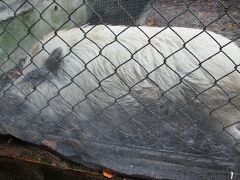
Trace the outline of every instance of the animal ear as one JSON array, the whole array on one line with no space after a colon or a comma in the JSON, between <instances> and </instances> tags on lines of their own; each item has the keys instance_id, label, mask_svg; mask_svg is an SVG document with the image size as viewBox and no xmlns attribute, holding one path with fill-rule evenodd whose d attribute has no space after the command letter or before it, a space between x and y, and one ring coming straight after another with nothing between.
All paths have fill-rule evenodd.
<instances>
[{"instance_id":1,"label":"animal ear","mask_svg":"<svg viewBox=\"0 0 240 180\"><path fill-rule=\"evenodd\" d=\"M59 68L62 58L63 54L62 56L62 48L56 48L50 55L46 61L45 65L47 69L51 72L56 73Z\"/></svg>"},{"instance_id":2,"label":"animal ear","mask_svg":"<svg viewBox=\"0 0 240 180\"><path fill-rule=\"evenodd\" d=\"M0 77L0 81L1 81L5 84L6 84L19 77L20 75L21 77L22 72L20 68L16 67L14 68L13 68L7 72L1 75Z\"/></svg>"},{"instance_id":3,"label":"animal ear","mask_svg":"<svg viewBox=\"0 0 240 180\"><path fill-rule=\"evenodd\" d=\"M25 68L26 60L26 56L25 58L21 58L18 63L18 68L22 70L23 70L24 66Z\"/></svg>"},{"instance_id":4,"label":"animal ear","mask_svg":"<svg viewBox=\"0 0 240 180\"><path fill-rule=\"evenodd\" d=\"M34 56L41 51L41 47L39 43L35 44L31 50L31 55Z\"/></svg>"},{"instance_id":5,"label":"animal ear","mask_svg":"<svg viewBox=\"0 0 240 180\"><path fill-rule=\"evenodd\" d=\"M12 80L18 78L20 76L21 76L23 68L25 67L26 59L27 58L21 58L18 63L17 66L11 69L7 72L6 72L4 76L2 76L2 79L8 80Z\"/></svg>"}]
</instances>

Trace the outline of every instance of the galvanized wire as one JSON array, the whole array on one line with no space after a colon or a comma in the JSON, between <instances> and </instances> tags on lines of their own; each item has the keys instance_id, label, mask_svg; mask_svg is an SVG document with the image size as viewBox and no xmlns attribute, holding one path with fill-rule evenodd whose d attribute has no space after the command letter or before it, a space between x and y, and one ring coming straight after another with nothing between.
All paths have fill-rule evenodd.
<instances>
[{"instance_id":1,"label":"galvanized wire","mask_svg":"<svg viewBox=\"0 0 240 180\"><path fill-rule=\"evenodd\" d=\"M133 53L123 44L118 39L118 37L136 23L136 14L129 12L129 9L124 5L125 1L121 0L115 1L111 5L118 9L124 16L122 23L126 20L127 27L117 35L108 27L109 12L98 12L94 6L86 1L70 13L57 1L52 1L43 11L39 11L31 2L27 0L17 9L13 10L6 0L0 1L14 12L15 16L6 23L0 22L4 29L0 34L0 39L6 32L12 39L17 42L17 46L9 52L1 43L0 48L8 56L0 63L0 69L2 73L1 79L10 72L5 70L5 64L11 62L17 67L17 62L12 57L18 47L33 59L42 51L44 51L50 54L44 45L51 41L55 37L57 37L67 44L62 37L58 35L58 31L64 28L70 22L80 29L85 33L84 38L79 41L74 45L70 47L70 52L64 55L63 59L70 54L76 55L84 65L84 69L73 77L60 66L61 70L71 81L64 86L60 88L47 76L52 72L45 73L32 61L26 68L32 64L44 78L36 84L33 92L26 94L14 84L14 79L9 87L2 92L1 100L5 98L10 88L15 87L25 97L22 103L27 102L33 93L38 92L47 102L44 107L38 107L38 102L30 102L38 108L38 112L32 116L28 116L36 128L41 128L43 123L36 120L50 105L55 98L61 98L72 110L66 114L61 116L61 120L57 124L53 124L47 129L57 129L65 131L65 138L70 140L76 131L89 140L101 142L108 144L117 144L139 148L163 151L168 151L174 153L180 153L200 154L206 157L223 157L229 160L235 160L236 155L230 151L233 147L238 145L239 141L228 132L228 128L239 122L225 126L220 119L214 116L214 112L230 104L240 111L239 107L234 103L233 99L239 97L240 93L231 97L218 82L236 71L240 73L238 68L240 64L236 64L222 49L231 43L233 43L239 39L239 34L228 43L223 46L207 31L210 26L225 17L240 29L240 24L230 13L233 6L239 6L240 3L233 3L227 6L222 0L219 0L213 2L224 9L223 14L207 24L201 21L200 19L191 8L191 7L199 2L197 1L184 0L180 2L187 8L172 18L166 17L155 5L155 1L149 2L148 8L143 10L138 16L140 16L150 10L155 13L166 22L166 27L151 37L148 36L140 26L135 26L149 39L147 44L137 50ZM92 11L93 15L90 21L99 24L103 24L116 38L111 42L101 47L86 35L96 27L95 24L88 32L84 32L81 26L72 20L72 15L84 5ZM112 122L104 127L99 126L95 119L89 118L84 123L91 129L98 132L98 136L90 136L86 133L80 133L81 127L70 126L68 123L69 116L75 116L71 118L81 119L75 111L78 106L85 101L88 101L98 107L99 111L95 117L107 117ZM185 46L197 37L203 33L207 33L211 39L219 45L219 52L202 61L189 49ZM201 32L187 41L184 41L178 33L171 26L177 18L185 15L185 12L191 14L199 23L202 28ZM165 29L169 29L182 40L183 46L166 57L151 43L152 39L163 32ZM227 58L234 64L235 69L219 79L217 79L201 65L219 53L224 53ZM168 59L183 49L192 55L200 65L193 70L182 76L167 64ZM133 56L148 46L150 46L160 53L164 59L164 63L149 71L140 63ZM179 82L168 89L164 92L149 76L164 65L179 77ZM132 91L134 88L145 80L149 80L159 89L160 97L146 106ZM146 74L145 78L130 86L124 80L118 73L119 68L120 68L130 61L136 63ZM201 92L197 92L185 82L185 79L200 68L213 79L214 84ZM131 56L128 60L117 66L113 64L111 60L102 53L104 48L116 42L119 43ZM85 40L89 40L99 48L99 54L86 63L72 50L76 45ZM88 68L88 64L96 60L99 56L103 57L115 68L114 72L103 79L98 79L96 75ZM200 97L207 91L217 87L228 98L227 102L211 109ZM102 82L116 75L128 89L128 92L116 98L105 90L102 86ZM67 16L68 20L62 23L58 28L54 28L44 17L44 14L50 6L55 6L60 8ZM189 88L195 95L195 97L179 105L166 95L181 84ZM30 26L17 15L18 10L27 3L32 6L33 9L39 13L39 19ZM44 43L32 32L33 27L40 22L38 21L43 21L54 30L54 36ZM61 92L73 84L85 93L85 98L73 105L62 96ZM87 92L77 83L73 79L85 72L90 73L97 82L99 86ZM42 50L33 56L21 45L29 35L33 36L34 40L40 42L42 46ZM171 103L174 108L171 112L168 112L165 116L161 116L152 109L152 105L156 104L161 98L165 98L167 102ZM114 101L104 108L102 108L89 97L99 89ZM204 129L200 128L197 124L205 118L210 118L223 128L220 132L209 133ZM208 113L196 118L190 116L184 109L191 105L197 101L205 108L208 109ZM130 95L143 108L134 114L119 103L120 100ZM14 19L19 20L28 30L24 36L19 38L7 29ZM221 141L220 135L225 133L236 141L235 145L226 146L221 142L210 151L204 151L202 146L215 144L217 140ZM57 89L56 95L49 98L36 87L46 80ZM116 106L122 110L122 114L126 114L127 118L117 122L107 111L113 107ZM176 113L180 116L183 116L188 124L183 128L178 128L173 124L169 123ZM184 133L190 134L195 130L201 137L194 142L190 143L184 139ZM131 129L131 134L125 132L121 130L121 125L125 125L129 123L134 123L137 129ZM168 132L163 136L156 133L157 127L161 129L165 128ZM115 130L125 138L113 138ZM143 116L147 119L148 123L139 121L139 116ZM24 76L29 81L31 81L30 77ZM18 67L19 72L23 70ZM113 18L110 23L114 22ZM134 2L130 5L134 6ZM59 113L52 109L57 114Z\"/></svg>"}]
</instances>

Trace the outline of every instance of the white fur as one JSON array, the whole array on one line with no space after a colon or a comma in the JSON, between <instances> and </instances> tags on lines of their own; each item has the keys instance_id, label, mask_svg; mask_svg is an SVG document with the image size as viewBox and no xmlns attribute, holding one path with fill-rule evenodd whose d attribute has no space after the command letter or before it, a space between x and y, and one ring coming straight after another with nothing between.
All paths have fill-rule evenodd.
<instances>
[{"instance_id":1,"label":"white fur","mask_svg":"<svg viewBox=\"0 0 240 180\"><path fill-rule=\"evenodd\" d=\"M41 52L37 55L35 46L33 62L39 67L42 67L44 61L54 49L61 47L65 56L62 63L61 67L65 72L71 76L64 75L60 81L56 77L53 81L59 89L66 85L68 86L60 92L64 98L74 106L87 95L94 102L102 108L114 103L114 98L118 98L129 93L129 87L132 87L134 93L140 100L150 102L161 98L161 92L168 92L164 95L180 105L187 102L186 98L194 99L194 97L200 93L198 100L203 102L211 109L215 109L223 105L225 105L212 113L226 126L239 121L240 113L232 104L227 104L229 99L228 95L232 97L240 93L240 74L233 68L240 63L240 49L228 39L212 32L202 32L202 30L177 27L170 28L146 27L105 26L101 25L95 27L89 26L59 31L56 36L52 33L45 37L42 42L45 50L41 51L41 45L36 45ZM131 96L126 96L122 106L129 107L138 107L140 103ZM240 134L235 126L231 126L227 129L236 138L240 138ZM74 81L79 87L74 84L69 84L72 76ZM85 112L81 112L80 115L86 118ZM23 71L27 72L31 69L27 68ZM46 96L54 96L47 92ZM214 84L216 79L218 87ZM117 75L114 73L117 67ZM61 107L56 108L59 112ZM182 48L185 43L186 48ZM102 88L98 88L100 84Z\"/></svg>"}]
</instances>

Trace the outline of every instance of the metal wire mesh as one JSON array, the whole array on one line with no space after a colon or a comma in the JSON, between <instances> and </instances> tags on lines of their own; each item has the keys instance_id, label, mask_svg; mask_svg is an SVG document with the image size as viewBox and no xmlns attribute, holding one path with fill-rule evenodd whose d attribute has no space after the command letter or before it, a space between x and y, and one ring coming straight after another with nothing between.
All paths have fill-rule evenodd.
<instances>
[{"instance_id":1,"label":"metal wire mesh","mask_svg":"<svg viewBox=\"0 0 240 180\"><path fill-rule=\"evenodd\" d=\"M239 89L230 90L237 87L239 83L239 63L223 49L234 43L238 44L240 24L238 19L240 6L239 1L195 1L191 0L173 1L125 1L121 0L95 1L83 1L72 9L67 9L61 1L48 1L44 9L39 8L29 0L23 1L17 8L13 8L8 1L2 0L0 4L13 13L14 17L5 21L1 21L0 37L1 61L0 68L2 73L0 85L1 95L1 109L6 115L0 118L2 131L27 141L50 146L49 142L57 142L58 147L52 146L51 147L64 155L75 154L79 149L77 142L83 140L99 142L108 145L119 145L139 149L169 152L173 154L184 153L197 156L192 156L192 162L200 157L215 158L223 158L227 161L238 162L239 140L228 130L235 125L238 129L239 99ZM61 72L58 81L66 80L64 85L52 80L53 71L44 72L39 64L33 60L44 51L50 58L53 54L45 46L57 37L71 50L64 54L57 63ZM219 46L219 51L204 59L195 54L187 45L204 34ZM182 46L174 50L166 56L153 42L155 37L159 36L167 30L182 41ZM170 64L171 58L175 58L182 49L193 57L198 65L183 75L174 69ZM220 54L224 54L226 60L232 63L233 70L220 77L216 77L204 64ZM139 60L137 54L145 51L149 47L155 50L163 59L164 63L158 64L150 70ZM135 32L148 39L146 44L137 48L134 51L119 38L131 30L133 25ZM88 36L98 28L97 24L101 24L115 39L101 46ZM70 45L58 32L63 29L77 26L84 35L74 45ZM197 89L186 82L200 69L211 81L210 86L204 89ZM121 64L117 64L103 52L117 42L125 53L127 58ZM167 70L166 76L178 76L179 82L168 86L165 90L151 77L157 72ZM93 54L91 59L86 62L74 49L78 45L88 42L99 49L98 54ZM61 63L67 57L77 58L83 66L82 70L74 74L67 70ZM144 77L132 76L134 83L128 83L121 73L121 68L131 67L133 65L139 68ZM89 26L86 32L80 21L75 21L73 17L78 10L84 8L89 15L88 22L96 25ZM186 41L173 26L201 28L199 32ZM91 64L99 60L113 69L109 74L102 77L96 74ZM27 4L37 14L37 18L29 23L18 12ZM150 35L140 26L135 25L139 22L138 16L145 18L145 24L152 26L157 25L165 27ZM61 21L56 25L52 25L48 17L48 9L61 12ZM113 82L120 81L123 88L120 94L108 90L106 82ZM212 29L232 39L224 44L220 42L207 30ZM45 42L41 40L43 35L42 30L36 31L36 26L47 28L54 32L51 37ZM139 88L144 86L147 81L153 87L146 87L157 91L152 91L153 98L145 99L146 95ZM78 77L87 77L94 80L87 91L78 81ZM234 87L226 87L223 83L224 78L235 76ZM73 87L80 96L84 94L83 98L69 100L66 94L71 93ZM114 32L109 24L125 24L119 33ZM207 93L212 91L211 95L219 99L218 103L209 104ZM177 96L181 93L188 94L181 102L177 102L170 97ZM220 111L235 121L226 121L215 114ZM28 53L32 46L39 41L41 47L34 53ZM24 55L28 57L33 61L22 69L21 62L25 63ZM24 26L25 32L18 32L18 27L13 27L16 21ZM48 68L54 70L57 65L50 61ZM103 105L93 100L97 97L103 98ZM27 103L34 107L34 112L27 109ZM124 106L123 101L131 101L135 103ZM42 85L48 83L48 89L43 90ZM85 117L79 115L78 111L84 111ZM210 8L207 13L201 7ZM14 91L16 93L16 97L9 95ZM179 87L183 88L184 92L178 92ZM44 102L44 106L39 105L39 101ZM37 95L39 99L30 100ZM240 52L235 52L238 59ZM25 88L31 89L27 94ZM54 44L55 48L58 49L58 44ZM18 86L23 82L25 86ZM158 17L153 21L153 16ZM2 40L7 37L7 42ZM58 59L52 57L53 61ZM106 98L109 103L105 103Z\"/></svg>"}]
</instances>

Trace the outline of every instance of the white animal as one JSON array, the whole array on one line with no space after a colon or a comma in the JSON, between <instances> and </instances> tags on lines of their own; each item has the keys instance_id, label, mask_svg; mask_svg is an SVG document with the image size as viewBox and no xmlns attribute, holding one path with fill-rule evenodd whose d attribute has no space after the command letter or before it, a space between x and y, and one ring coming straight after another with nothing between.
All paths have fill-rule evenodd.
<instances>
[{"instance_id":1,"label":"white animal","mask_svg":"<svg viewBox=\"0 0 240 180\"><path fill-rule=\"evenodd\" d=\"M54 98L58 93L70 104L74 106L74 110L82 120L90 118L92 109L104 109L113 104L118 103L133 115L152 104L161 104L162 98L166 97L179 106L183 106L189 102L204 103L209 114L217 119L222 126L222 130L227 131L237 142L240 138L240 132L238 128L238 124L240 116L239 106L240 80L239 68L240 60L240 48L228 39L218 34L208 31L196 29L177 27L168 28L148 27L144 26L134 27L97 25L99 26L84 26L84 27L58 31L57 33L51 33L44 38L41 43L36 44L31 51L30 56L23 71L23 76L15 82L16 86L35 69L41 69L45 74L49 74L49 78L54 85L45 81L38 81L36 89L42 93L49 99ZM62 103L51 101L49 105L57 112L63 116L71 112L72 108ZM31 92L32 101L36 103L39 108L46 107L47 102L43 98L39 100L39 94L34 95L35 88L24 89L27 93ZM90 99L91 103L82 105L78 103L83 101L86 97ZM108 116L114 116L114 112Z\"/></svg>"}]
</instances>

